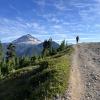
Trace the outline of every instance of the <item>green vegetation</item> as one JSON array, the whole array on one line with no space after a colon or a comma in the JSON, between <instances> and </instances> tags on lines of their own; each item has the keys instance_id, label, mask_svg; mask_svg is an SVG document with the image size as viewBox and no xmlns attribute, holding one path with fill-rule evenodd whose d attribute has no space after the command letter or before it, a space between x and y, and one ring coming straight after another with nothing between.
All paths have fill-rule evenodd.
<instances>
[{"instance_id":1,"label":"green vegetation","mask_svg":"<svg viewBox=\"0 0 100 100\"><path fill-rule=\"evenodd\" d=\"M6 62L8 67L7 68L8 73L9 73L15 69L15 55L16 57L15 50L15 46L11 43L10 43L7 48L6 58Z\"/></svg>"},{"instance_id":2,"label":"green vegetation","mask_svg":"<svg viewBox=\"0 0 100 100\"><path fill-rule=\"evenodd\" d=\"M35 56L31 57L20 57L22 58L15 57L15 67L13 67L15 71L10 71L8 74L3 68L1 72L3 73L2 76L0 83L0 100L46 100L44 99L49 100L58 94L61 95L66 91L64 90L68 87L68 83L70 68L70 55L72 52L72 47L65 44L66 45L61 46L62 44L60 46L60 48L64 47L61 49L56 50L50 46L44 46L43 52L42 56L36 57ZM8 67L6 62L4 59L2 65ZM49 52L47 55L44 54L46 48ZM48 45L48 44L49 43L45 44ZM55 52L57 53L52 53ZM4 74L5 73L7 74Z\"/></svg>"},{"instance_id":3,"label":"green vegetation","mask_svg":"<svg viewBox=\"0 0 100 100\"><path fill-rule=\"evenodd\" d=\"M2 45L0 41L0 75L1 77L1 72L2 60L3 54L2 49Z\"/></svg>"},{"instance_id":4,"label":"green vegetation","mask_svg":"<svg viewBox=\"0 0 100 100\"><path fill-rule=\"evenodd\" d=\"M52 46L52 39L50 38L49 40L45 40L43 44L43 49L42 54L44 57L47 56L51 55L55 53L56 53L53 47Z\"/></svg>"}]
</instances>

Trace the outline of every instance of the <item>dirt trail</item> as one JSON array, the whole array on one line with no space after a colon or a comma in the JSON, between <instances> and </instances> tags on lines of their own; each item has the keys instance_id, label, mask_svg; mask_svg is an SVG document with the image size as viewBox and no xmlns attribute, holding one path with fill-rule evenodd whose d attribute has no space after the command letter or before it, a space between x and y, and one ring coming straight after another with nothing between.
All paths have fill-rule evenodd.
<instances>
[{"instance_id":1,"label":"dirt trail","mask_svg":"<svg viewBox=\"0 0 100 100\"><path fill-rule=\"evenodd\" d=\"M75 50L72 61L72 68L70 80L72 82L70 83L71 89L71 100L80 100L80 97L81 99L83 92L84 94L83 89L84 91L83 84L81 78L79 67L80 66L79 59L79 55L78 57L79 54L78 49L78 45L77 45L73 48L75 48Z\"/></svg>"},{"instance_id":2,"label":"dirt trail","mask_svg":"<svg viewBox=\"0 0 100 100\"><path fill-rule=\"evenodd\" d=\"M61 99L64 100L100 100L100 43L80 43L82 44L74 45L75 52L74 50L74 52L72 60L72 67L70 77L69 88L67 92L65 97L67 98L65 99Z\"/></svg>"},{"instance_id":3,"label":"dirt trail","mask_svg":"<svg viewBox=\"0 0 100 100\"><path fill-rule=\"evenodd\" d=\"M84 92L84 88L81 78L81 74L79 68L80 70L79 65L80 67L79 54L78 45L75 45L74 48L75 49L72 59L72 67L70 77L69 88L67 92L67 99L64 100L81 100L82 96Z\"/></svg>"},{"instance_id":4,"label":"dirt trail","mask_svg":"<svg viewBox=\"0 0 100 100\"><path fill-rule=\"evenodd\" d=\"M70 76L69 87L65 94L63 98L56 99L59 100L100 100L100 43L80 43L82 44L78 44L73 46L75 50L74 51L72 59L72 64Z\"/></svg>"}]
</instances>

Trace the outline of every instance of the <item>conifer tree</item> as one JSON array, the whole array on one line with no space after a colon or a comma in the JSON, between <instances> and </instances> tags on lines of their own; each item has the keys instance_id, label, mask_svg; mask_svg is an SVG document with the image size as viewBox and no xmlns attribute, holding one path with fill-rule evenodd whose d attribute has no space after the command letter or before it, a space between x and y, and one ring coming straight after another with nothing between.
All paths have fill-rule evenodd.
<instances>
[{"instance_id":1,"label":"conifer tree","mask_svg":"<svg viewBox=\"0 0 100 100\"><path fill-rule=\"evenodd\" d=\"M60 45L58 49L58 51L61 51L65 49L66 47L66 45L65 40L63 40Z\"/></svg>"},{"instance_id":2,"label":"conifer tree","mask_svg":"<svg viewBox=\"0 0 100 100\"><path fill-rule=\"evenodd\" d=\"M11 43L10 43L7 48L6 57L7 64L8 68L8 72L12 71L14 69L15 65L15 55L16 57L15 50L15 46Z\"/></svg>"},{"instance_id":3,"label":"conifer tree","mask_svg":"<svg viewBox=\"0 0 100 100\"><path fill-rule=\"evenodd\" d=\"M52 39L50 38L49 40L45 40L43 43L43 50L42 54L45 56L47 56L51 54L52 50Z\"/></svg>"},{"instance_id":4,"label":"conifer tree","mask_svg":"<svg viewBox=\"0 0 100 100\"><path fill-rule=\"evenodd\" d=\"M32 56L30 60L31 65L35 63L36 57L37 56Z\"/></svg>"},{"instance_id":5,"label":"conifer tree","mask_svg":"<svg viewBox=\"0 0 100 100\"><path fill-rule=\"evenodd\" d=\"M52 39L51 37L48 41L49 45L48 43L49 47L49 53L51 56L52 52Z\"/></svg>"},{"instance_id":6,"label":"conifer tree","mask_svg":"<svg viewBox=\"0 0 100 100\"><path fill-rule=\"evenodd\" d=\"M20 58L19 57L15 57L15 69L18 69L19 65L20 67L19 62Z\"/></svg>"}]
</instances>

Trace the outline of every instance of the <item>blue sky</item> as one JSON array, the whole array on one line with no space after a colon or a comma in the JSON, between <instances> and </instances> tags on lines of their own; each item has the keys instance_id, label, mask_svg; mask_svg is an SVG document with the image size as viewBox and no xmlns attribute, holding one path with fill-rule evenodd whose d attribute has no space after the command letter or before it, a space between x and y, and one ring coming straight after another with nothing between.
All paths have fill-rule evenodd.
<instances>
[{"instance_id":1,"label":"blue sky","mask_svg":"<svg viewBox=\"0 0 100 100\"><path fill-rule=\"evenodd\" d=\"M0 39L2 42L6 42L11 41L21 36L26 34L30 34L35 37L36 37L41 40L47 39L50 37L52 37L55 41L59 42L65 39L66 39L66 41L73 43L75 42L75 36L79 35L80 37L80 41L83 42L89 42L100 41L100 0L0 0Z\"/></svg>"}]
</instances>

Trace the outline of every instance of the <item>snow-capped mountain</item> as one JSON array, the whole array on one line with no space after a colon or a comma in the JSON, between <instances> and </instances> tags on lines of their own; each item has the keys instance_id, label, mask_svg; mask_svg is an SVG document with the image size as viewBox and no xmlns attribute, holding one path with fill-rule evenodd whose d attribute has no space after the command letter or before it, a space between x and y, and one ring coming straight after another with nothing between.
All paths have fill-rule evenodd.
<instances>
[{"instance_id":1,"label":"snow-capped mountain","mask_svg":"<svg viewBox=\"0 0 100 100\"><path fill-rule=\"evenodd\" d=\"M29 34L25 35L13 41L12 42L12 43L17 44L23 44L21 43L28 44L37 44L41 43L41 41L34 37Z\"/></svg>"},{"instance_id":2,"label":"snow-capped mountain","mask_svg":"<svg viewBox=\"0 0 100 100\"><path fill-rule=\"evenodd\" d=\"M11 42L12 43L14 44L16 48L16 52L17 56L27 56L40 55L42 53L43 47L43 42L42 42L36 38L30 35L31 34L26 34L28 35L25 35ZM58 48L59 44L53 41L52 42L52 47L54 48ZM9 43L3 43L3 47L6 54L6 50L8 49L6 49Z\"/></svg>"}]
</instances>

